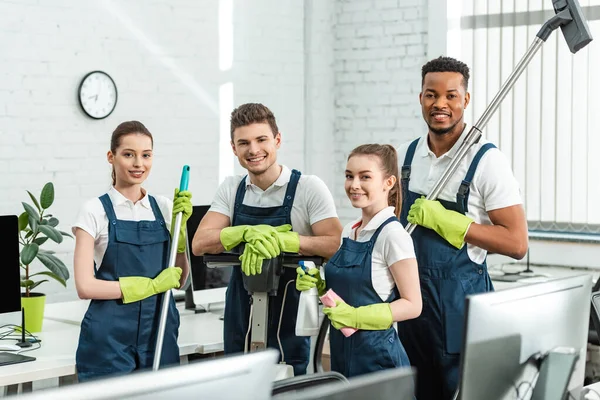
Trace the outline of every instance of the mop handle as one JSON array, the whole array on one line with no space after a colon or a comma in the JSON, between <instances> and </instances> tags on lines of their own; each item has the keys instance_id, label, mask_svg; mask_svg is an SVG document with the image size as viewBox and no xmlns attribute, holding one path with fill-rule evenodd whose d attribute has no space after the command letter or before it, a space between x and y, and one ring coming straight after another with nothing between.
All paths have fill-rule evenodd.
<instances>
[{"instance_id":1,"label":"mop handle","mask_svg":"<svg viewBox=\"0 0 600 400\"><path fill-rule=\"evenodd\" d=\"M161 309L159 326L152 369L155 371L159 368L162 351L165 330L169 307L169 303L172 296L171 290L164 293ZM182 213L180 212L175 216L174 227L172 230L172 236L171 245L167 267L174 267L177 254L178 242L182 219ZM188 189L190 167L185 165L182 172L179 189L180 191L184 191Z\"/></svg>"}]
</instances>

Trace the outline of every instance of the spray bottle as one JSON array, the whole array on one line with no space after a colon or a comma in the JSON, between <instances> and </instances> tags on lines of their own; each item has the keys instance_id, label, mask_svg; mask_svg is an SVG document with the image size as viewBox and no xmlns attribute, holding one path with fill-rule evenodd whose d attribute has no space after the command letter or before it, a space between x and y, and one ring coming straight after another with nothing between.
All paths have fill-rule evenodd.
<instances>
[{"instance_id":1,"label":"spray bottle","mask_svg":"<svg viewBox=\"0 0 600 400\"><path fill-rule=\"evenodd\" d=\"M301 292L299 301L297 318L295 330L295 334L298 336L317 336L320 328L319 313L319 300L318 291L316 287L311 288L311 289ZM306 274L311 268L315 268L314 262L306 261L300 261L299 265Z\"/></svg>"}]
</instances>

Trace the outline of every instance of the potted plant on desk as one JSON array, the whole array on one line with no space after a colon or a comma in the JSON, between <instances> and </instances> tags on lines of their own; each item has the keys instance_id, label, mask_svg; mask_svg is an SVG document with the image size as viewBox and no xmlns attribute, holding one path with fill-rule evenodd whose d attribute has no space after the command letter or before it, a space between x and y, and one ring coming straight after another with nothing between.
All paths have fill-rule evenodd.
<instances>
[{"instance_id":1,"label":"potted plant on desk","mask_svg":"<svg viewBox=\"0 0 600 400\"><path fill-rule=\"evenodd\" d=\"M33 203L33 206L25 202L21 203L25 210L19 217L19 240L22 247L20 258L21 268L25 271L21 278L21 287L25 289L21 298L22 306L25 310L25 329L31 332L41 332L42 326L46 295L32 291L50 278L57 281L65 287L69 276L69 271L63 262L50 250L40 248L49 240L60 244L63 240L64 236L73 237L69 234L56 229L59 222L57 218L46 212L54 200L54 185L50 182L43 187L39 200L31 192L27 191ZM33 273L30 268L32 264L36 259L48 269Z\"/></svg>"}]
</instances>

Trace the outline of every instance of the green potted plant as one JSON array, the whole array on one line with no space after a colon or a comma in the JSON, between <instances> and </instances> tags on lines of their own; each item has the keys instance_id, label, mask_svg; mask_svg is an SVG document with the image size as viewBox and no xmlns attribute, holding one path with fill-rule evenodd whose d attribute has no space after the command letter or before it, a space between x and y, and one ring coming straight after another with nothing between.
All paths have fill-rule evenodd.
<instances>
[{"instance_id":1,"label":"green potted plant","mask_svg":"<svg viewBox=\"0 0 600 400\"><path fill-rule=\"evenodd\" d=\"M54 185L49 181L43 188L38 200L31 192L27 191L33 203L33 206L26 202L21 202L25 210L19 217L19 238L22 249L20 255L20 263L24 273L21 277L21 287L25 289L22 295L22 306L25 310L25 325L27 330L31 332L41 332L46 298L44 293L33 292L41 283L48 282L48 278L54 279L66 288L66 282L69 278L69 271L63 262L54 255L54 251L42 249L43 245L49 240L60 244L65 236L72 237L71 235L56 228L60 220L46 212L54 201ZM47 270L36 272L31 271L31 265L37 259Z\"/></svg>"}]
</instances>

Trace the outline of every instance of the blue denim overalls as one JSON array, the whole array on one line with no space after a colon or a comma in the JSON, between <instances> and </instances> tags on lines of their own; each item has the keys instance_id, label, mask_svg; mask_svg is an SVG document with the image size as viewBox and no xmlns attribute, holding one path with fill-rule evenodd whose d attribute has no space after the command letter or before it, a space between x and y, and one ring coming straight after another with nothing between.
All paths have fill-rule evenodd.
<instances>
[{"instance_id":1,"label":"blue denim overalls","mask_svg":"<svg viewBox=\"0 0 600 400\"><path fill-rule=\"evenodd\" d=\"M123 304L122 300L92 300L82 322L76 361L79 382L114 374L131 372L136 369L152 368L163 295L158 295L133 303ZM110 197L106 194L100 197L108 219L108 245L100 267L94 271L97 279L109 281L118 281L119 277L136 276L154 278L167 266L169 251L170 235L161 212L154 197L148 196L156 221L126 221L117 219ZM160 365L179 364L179 351L177 343L179 321L179 314L173 301L171 301L165 332Z\"/></svg>"},{"instance_id":2,"label":"blue denim overalls","mask_svg":"<svg viewBox=\"0 0 600 400\"><path fill-rule=\"evenodd\" d=\"M250 297L244 287L241 266L234 266L226 294L226 300L224 316L224 350L226 354L244 352L246 334L249 326L250 304ZM265 224L273 227L291 223L291 212L295 196L297 185L301 175L299 171L293 169L287 188L282 206L270 207L256 207L243 204L246 188L246 176L240 183L236 194L232 226ZM310 339L306 337L299 337L295 335L295 328L299 298L299 292L295 289L295 284L291 283L288 287L281 327L280 336L286 363L292 365L296 376L305 374L309 359L310 349ZM277 339L277 331L285 286L288 281L296 279L296 271L292 268L284 268L279 284L277 295L269 298L268 346L279 350Z\"/></svg>"},{"instance_id":3,"label":"blue denim overalls","mask_svg":"<svg viewBox=\"0 0 600 400\"><path fill-rule=\"evenodd\" d=\"M396 331L393 326L385 330L359 330L349 337L345 337L340 330L330 327L331 364L332 370L336 371L349 378L355 376L372 372L403 366L410 366L409 360ZM332 289L337 294L348 304L354 307L364 306L383 302L373 287L372 280L372 252L376 241L381 231L387 224L399 220L395 217L390 217L378 227L370 240L366 242L359 242L344 237L341 247L325 265L325 278L327 289ZM400 297L395 287L386 302L390 303Z\"/></svg>"},{"instance_id":4,"label":"blue denim overalls","mask_svg":"<svg viewBox=\"0 0 600 400\"><path fill-rule=\"evenodd\" d=\"M417 400L434 400L451 399L458 387L460 354L463 339L464 307L466 295L494 290L485 261L481 264L473 262L468 256L466 243L460 250L455 248L433 230L417 226L412 235L418 263L423 301L422 314L416 319L398 323L398 332L413 366L417 367ZM482 146L473 159L456 196L457 202L438 200L445 208L465 214L467 210L470 184L481 158L487 151L495 146L489 143ZM402 169L402 180L403 202L401 217L402 224L406 226L408 212L413 202L424 194L409 191L410 174L412 161L419 138L409 145Z\"/></svg>"}]
</instances>

